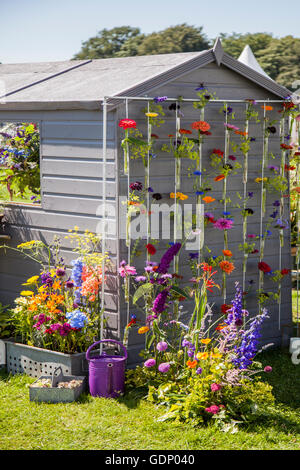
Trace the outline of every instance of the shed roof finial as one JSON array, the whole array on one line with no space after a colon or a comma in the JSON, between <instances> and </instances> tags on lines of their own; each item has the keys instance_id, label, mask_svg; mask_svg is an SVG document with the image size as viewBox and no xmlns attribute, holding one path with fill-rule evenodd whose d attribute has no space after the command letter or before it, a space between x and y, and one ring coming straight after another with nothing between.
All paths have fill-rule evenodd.
<instances>
[{"instance_id":1,"label":"shed roof finial","mask_svg":"<svg viewBox=\"0 0 300 470\"><path fill-rule=\"evenodd\" d=\"M222 45L220 37L218 37L215 42L213 47L213 51L217 65L220 66L224 54L224 50Z\"/></svg>"}]
</instances>

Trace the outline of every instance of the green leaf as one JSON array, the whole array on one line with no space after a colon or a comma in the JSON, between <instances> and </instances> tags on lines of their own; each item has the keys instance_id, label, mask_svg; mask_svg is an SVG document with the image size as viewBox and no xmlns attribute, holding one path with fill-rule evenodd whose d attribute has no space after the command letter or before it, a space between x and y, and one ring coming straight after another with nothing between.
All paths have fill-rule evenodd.
<instances>
[{"instance_id":1,"label":"green leaf","mask_svg":"<svg viewBox=\"0 0 300 470\"><path fill-rule=\"evenodd\" d=\"M184 296L182 297L188 298L189 296L187 292L186 294L186 291L176 286L172 286L171 289L173 291L179 295L180 296Z\"/></svg>"},{"instance_id":2,"label":"green leaf","mask_svg":"<svg viewBox=\"0 0 300 470\"><path fill-rule=\"evenodd\" d=\"M153 285L151 283L148 283L141 285L136 291L133 297L133 304L137 304L135 303L143 296L148 293L152 289Z\"/></svg>"}]
</instances>

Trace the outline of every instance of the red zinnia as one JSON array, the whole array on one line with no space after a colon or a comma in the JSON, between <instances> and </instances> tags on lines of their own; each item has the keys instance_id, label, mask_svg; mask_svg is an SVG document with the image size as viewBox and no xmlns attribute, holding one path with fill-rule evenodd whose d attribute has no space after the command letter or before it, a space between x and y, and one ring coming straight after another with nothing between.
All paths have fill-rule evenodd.
<instances>
[{"instance_id":1,"label":"red zinnia","mask_svg":"<svg viewBox=\"0 0 300 470\"><path fill-rule=\"evenodd\" d=\"M156 249L153 245L149 243L149 244L146 245L146 248L148 252L150 255L154 255L156 253Z\"/></svg>"},{"instance_id":2,"label":"red zinnia","mask_svg":"<svg viewBox=\"0 0 300 470\"><path fill-rule=\"evenodd\" d=\"M197 121L192 123L192 128L203 132L209 131L210 127L210 126L207 122L203 121Z\"/></svg>"},{"instance_id":3,"label":"red zinnia","mask_svg":"<svg viewBox=\"0 0 300 470\"><path fill-rule=\"evenodd\" d=\"M136 124L137 125L135 121L131 119L121 119L119 123L119 127L120 127L126 130L126 129L131 128L136 128Z\"/></svg>"},{"instance_id":4,"label":"red zinnia","mask_svg":"<svg viewBox=\"0 0 300 470\"><path fill-rule=\"evenodd\" d=\"M281 275L284 275L282 276L289 274L289 269L282 269L281 271Z\"/></svg>"},{"instance_id":5,"label":"red zinnia","mask_svg":"<svg viewBox=\"0 0 300 470\"><path fill-rule=\"evenodd\" d=\"M262 261L263 262L259 262L258 265L259 270L260 270L265 273L267 273L271 272L271 267L266 263Z\"/></svg>"}]
</instances>

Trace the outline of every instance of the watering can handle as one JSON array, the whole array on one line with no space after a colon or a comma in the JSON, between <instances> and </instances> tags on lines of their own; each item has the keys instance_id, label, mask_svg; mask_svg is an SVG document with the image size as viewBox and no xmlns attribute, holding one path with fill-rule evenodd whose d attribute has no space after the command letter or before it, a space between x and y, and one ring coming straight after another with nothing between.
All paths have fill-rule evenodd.
<instances>
[{"instance_id":1,"label":"watering can handle","mask_svg":"<svg viewBox=\"0 0 300 470\"><path fill-rule=\"evenodd\" d=\"M114 343L120 346L123 350L125 359L128 357L127 350L123 344L115 340L111 339L106 339L108 340L103 340L95 342L94 344L89 347L86 353L86 359L89 360L91 359L90 355L90 351L97 345L101 343L106 343L106 342L110 343Z\"/></svg>"}]
</instances>

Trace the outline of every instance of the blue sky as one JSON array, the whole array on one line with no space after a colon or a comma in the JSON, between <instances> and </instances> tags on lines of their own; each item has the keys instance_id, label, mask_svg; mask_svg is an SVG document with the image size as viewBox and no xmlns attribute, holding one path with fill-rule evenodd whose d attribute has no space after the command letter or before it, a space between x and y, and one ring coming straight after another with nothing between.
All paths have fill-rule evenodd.
<instances>
[{"instance_id":1,"label":"blue sky","mask_svg":"<svg viewBox=\"0 0 300 470\"><path fill-rule=\"evenodd\" d=\"M169 26L186 22L191 25L202 26L209 39L215 37L222 32L230 33L234 31L241 33L268 32L280 37L290 34L299 38L300 22L300 0L248 0L246 4L245 0L193 0L188 2L181 0L53 0L0 0L0 62L6 63L50 61L70 59L81 47L81 42L97 34L100 29L124 25L138 26L145 33L162 30Z\"/></svg>"}]
</instances>

